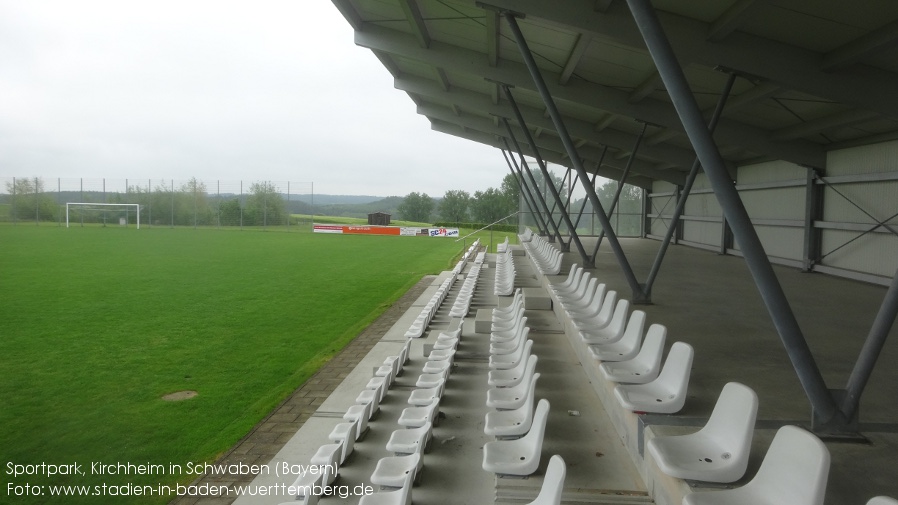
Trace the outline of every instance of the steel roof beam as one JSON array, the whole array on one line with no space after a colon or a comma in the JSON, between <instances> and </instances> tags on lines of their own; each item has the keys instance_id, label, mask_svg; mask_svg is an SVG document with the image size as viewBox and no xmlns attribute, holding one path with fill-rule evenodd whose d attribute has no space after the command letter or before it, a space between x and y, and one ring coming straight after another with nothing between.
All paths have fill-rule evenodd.
<instances>
[{"instance_id":1,"label":"steel roof beam","mask_svg":"<svg viewBox=\"0 0 898 505\"><path fill-rule=\"evenodd\" d=\"M410 35L373 25L368 25L363 32L355 32L355 43L361 46L385 51L441 67L450 72L461 72L502 82L535 92L535 87L527 69L523 64L503 59L497 67L489 67L482 53L435 41L431 45L430 49L421 49ZM683 132L683 127L672 106L668 103L652 99L646 99L637 104L627 104L628 93L614 88L580 80L573 81L567 86L553 85L552 81L557 82L557 77L547 79L553 95L556 99L646 121ZM716 137L723 144L738 145L755 152L798 164L819 167L825 166L825 153L819 145L804 141L776 142L769 140L769 132L730 120L721 120Z\"/></svg>"},{"instance_id":2,"label":"steel roof beam","mask_svg":"<svg viewBox=\"0 0 898 505\"><path fill-rule=\"evenodd\" d=\"M466 110L477 111L481 114L488 114L509 117L514 113L506 102L495 105L487 95L456 87L449 94L430 81L412 76L407 76L393 81L397 89L427 97L434 101L448 105L457 105ZM566 123L571 134L575 137L621 149L629 149L634 143L636 136L619 130L605 129L600 133L596 133L594 127L588 122L566 117ZM659 162L669 162L686 169L690 167L695 155L692 151L667 145L643 146L641 156ZM519 106L529 125L554 132L554 126L549 118L547 119L541 109L523 106Z\"/></svg>"},{"instance_id":3,"label":"steel roof beam","mask_svg":"<svg viewBox=\"0 0 898 505\"><path fill-rule=\"evenodd\" d=\"M466 117L458 118L453 116L437 107L431 108L425 105L419 108L419 112L430 120L432 124L432 129L457 136L470 139L499 148L504 147L498 142L494 141L496 136L507 136L502 126L495 127L490 120ZM547 161L560 165L566 166L570 165L570 159L561 154L564 150L562 143L556 138L544 138L536 140L541 156ZM626 163L614 160L610 160L606 157L598 172L600 176L611 179L619 179ZM594 162L600 160L602 153L602 149L589 146L584 146L580 151L581 157ZM627 179L627 183L646 188L650 188L653 180L658 178L633 175ZM522 141L521 143L526 155L535 156L532 147ZM516 126L512 126L515 134L523 136L523 132ZM435 124L442 125L441 129L433 128ZM636 161L634 167L642 164ZM494 139L489 142L482 139ZM670 175L676 174L671 171Z\"/></svg>"},{"instance_id":4,"label":"steel roof beam","mask_svg":"<svg viewBox=\"0 0 898 505\"><path fill-rule=\"evenodd\" d=\"M895 73L867 66L858 66L850 72L830 73L821 68L822 54L792 45L737 31L730 34L724 44L706 40L711 26L702 21L659 11L658 16L682 64L694 63L711 67L723 66L778 83L787 88L898 118L898 93L893 92L898 78ZM542 0L490 0L490 4L500 9L511 9L524 13L530 18L539 18L569 26L569 28L599 34L604 38L627 46L644 49L645 45L631 15L624 4L613 1L605 13L597 13L592 9L591 0L568 0L564 2L546 2Z\"/></svg>"}]
</instances>

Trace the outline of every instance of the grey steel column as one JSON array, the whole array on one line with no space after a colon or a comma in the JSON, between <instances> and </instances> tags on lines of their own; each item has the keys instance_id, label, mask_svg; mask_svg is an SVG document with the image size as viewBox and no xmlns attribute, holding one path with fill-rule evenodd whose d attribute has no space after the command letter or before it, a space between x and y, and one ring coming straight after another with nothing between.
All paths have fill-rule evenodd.
<instances>
[{"instance_id":1,"label":"grey steel column","mask_svg":"<svg viewBox=\"0 0 898 505\"><path fill-rule=\"evenodd\" d=\"M524 155L521 147L513 133L510 124L506 118L501 118L501 119L518 154L519 154L522 168L526 171L531 183L535 189L535 192L544 210L548 213L549 208L542 194L538 191L536 182L529 167L524 158ZM563 243L560 232L557 225L550 214L547 217L547 223L551 223L553 232L558 241Z\"/></svg>"},{"instance_id":2,"label":"grey steel column","mask_svg":"<svg viewBox=\"0 0 898 505\"><path fill-rule=\"evenodd\" d=\"M854 368L848 380L846 391L841 410L845 417L850 421L855 417L863 391L871 375L878 358L898 313L898 272L896 272L866 339Z\"/></svg>"},{"instance_id":3,"label":"grey steel column","mask_svg":"<svg viewBox=\"0 0 898 505\"><path fill-rule=\"evenodd\" d=\"M537 202L525 180L523 172L515 160L510 147L506 138L501 138L506 147L502 151L506 157L506 161L517 171L517 179L527 202L531 209L538 224L540 234L549 235L548 227L539 209Z\"/></svg>"},{"instance_id":4,"label":"grey steel column","mask_svg":"<svg viewBox=\"0 0 898 505\"><path fill-rule=\"evenodd\" d=\"M592 178L590 181L590 185L595 188L595 183L598 176L598 171L600 167L605 155L607 151L607 146L604 146L602 153L599 160L596 165L596 173L594 173ZM579 225L584 212L587 202L588 204L588 199L585 197L578 213L577 218L574 224L576 228Z\"/></svg>"},{"instance_id":5,"label":"grey steel column","mask_svg":"<svg viewBox=\"0 0 898 505\"><path fill-rule=\"evenodd\" d=\"M538 149L509 87L504 84L502 87L520 126L523 130L526 136L526 140L533 148L536 161L548 185L555 200L563 221L569 229L571 238L581 257L584 267L587 265L594 265L594 261L590 260L580 240L561 197L551 178L546 165L539 154ZM562 240L559 235L559 239L569 252L569 245Z\"/></svg>"},{"instance_id":6,"label":"grey steel column","mask_svg":"<svg viewBox=\"0 0 898 505\"><path fill-rule=\"evenodd\" d=\"M525 187L522 174L516 173L514 168L506 150L502 149L502 154L505 159L512 176L514 177L518 184L521 195L531 214L536 222L540 234L546 233L545 225L542 220L542 216L537 213L531 202L531 196L529 193L529 189Z\"/></svg>"},{"instance_id":7,"label":"grey steel column","mask_svg":"<svg viewBox=\"0 0 898 505\"><path fill-rule=\"evenodd\" d=\"M814 168L808 167L806 170L806 188L805 195L806 199L805 212L803 254L803 270L811 272L815 264L820 261L820 233L815 227L815 221L821 217L822 213L822 204L823 193L822 188L818 188L816 181L819 175Z\"/></svg>"},{"instance_id":8,"label":"grey steel column","mask_svg":"<svg viewBox=\"0 0 898 505\"><path fill-rule=\"evenodd\" d=\"M620 267L633 293L634 301L641 301L644 297L644 293L611 226L594 188L587 183L588 179L586 172L561 116L550 93L516 21L513 13L507 11L503 13L513 33L524 61L545 104L558 134L574 167L578 174L596 215L599 219L603 229L607 230L608 239Z\"/></svg>"},{"instance_id":9,"label":"grey steel column","mask_svg":"<svg viewBox=\"0 0 898 505\"><path fill-rule=\"evenodd\" d=\"M688 197L698 173L701 164L698 158L696 158L681 191L669 226L655 259L645 283L645 290L648 298L650 298L653 285L672 238L676 231ZM716 127L736 78L735 74L731 72L708 126L709 132L713 133Z\"/></svg>"},{"instance_id":10,"label":"grey steel column","mask_svg":"<svg viewBox=\"0 0 898 505\"><path fill-rule=\"evenodd\" d=\"M827 387L788 302L741 200L729 175L716 145L705 124L682 70L677 61L654 10L648 0L626 0L689 138L702 164L724 213L741 247L748 267L814 411L814 429L827 431L844 425L834 399Z\"/></svg>"},{"instance_id":11,"label":"grey steel column","mask_svg":"<svg viewBox=\"0 0 898 505\"><path fill-rule=\"evenodd\" d=\"M532 192L528 187L528 191L535 207L544 211L548 211L548 206L545 201L542 194L538 191L536 182L524 158L523 152L519 152L521 164L519 165L514 160L513 152L509 144L507 138L502 138L511 159L520 174L522 183L527 187L527 181L524 177L525 169L532 188ZM560 233L558 230L557 225L551 218L551 216L544 216L538 212L541 221L545 228L545 233L549 238L549 242L554 242L556 238L561 241ZM502 118L503 123L517 149L522 149L517 142L506 119ZM553 224L550 231L549 223ZM536 205L538 201L540 205ZM555 234L552 234L553 229Z\"/></svg>"},{"instance_id":12,"label":"grey steel column","mask_svg":"<svg viewBox=\"0 0 898 505\"><path fill-rule=\"evenodd\" d=\"M639 147L646 131L648 124L643 122L643 127L634 144L631 154L623 171L607 214L609 223L619 201L619 198ZM603 228L599 235L591 257L594 261L597 255L603 239L607 231ZM649 300L643 300L648 302Z\"/></svg>"}]
</instances>

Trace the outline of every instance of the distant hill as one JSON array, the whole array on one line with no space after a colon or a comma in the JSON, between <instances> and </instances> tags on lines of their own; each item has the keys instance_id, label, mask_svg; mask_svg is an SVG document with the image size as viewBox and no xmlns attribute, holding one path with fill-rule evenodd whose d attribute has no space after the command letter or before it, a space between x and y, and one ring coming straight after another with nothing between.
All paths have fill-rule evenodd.
<instances>
[{"instance_id":1,"label":"distant hill","mask_svg":"<svg viewBox=\"0 0 898 505\"><path fill-rule=\"evenodd\" d=\"M365 203L336 203L325 205L319 205L318 194L315 197L315 210L316 214L333 216L365 218L369 213L378 212L385 212L393 215L395 219L398 216L397 207L402 203L404 197L393 196Z\"/></svg>"}]
</instances>

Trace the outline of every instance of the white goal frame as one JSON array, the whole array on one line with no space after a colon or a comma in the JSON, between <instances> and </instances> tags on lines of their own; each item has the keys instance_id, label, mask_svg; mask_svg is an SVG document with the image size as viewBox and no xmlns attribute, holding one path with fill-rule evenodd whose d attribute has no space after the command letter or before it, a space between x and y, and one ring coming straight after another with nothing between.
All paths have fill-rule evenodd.
<instances>
[{"instance_id":1,"label":"white goal frame","mask_svg":"<svg viewBox=\"0 0 898 505\"><path fill-rule=\"evenodd\" d=\"M136 208L136 228L140 229L140 204L132 203L99 203L77 202L66 202L66 226L68 229L70 222L69 224L70 207L73 206L96 207L132 207Z\"/></svg>"}]
</instances>

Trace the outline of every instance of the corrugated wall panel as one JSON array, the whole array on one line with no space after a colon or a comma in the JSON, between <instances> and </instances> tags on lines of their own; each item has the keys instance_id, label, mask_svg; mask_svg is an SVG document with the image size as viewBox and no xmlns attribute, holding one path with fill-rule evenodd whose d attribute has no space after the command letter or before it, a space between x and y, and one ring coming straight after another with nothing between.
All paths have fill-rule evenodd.
<instances>
[{"instance_id":1,"label":"corrugated wall panel","mask_svg":"<svg viewBox=\"0 0 898 505\"><path fill-rule=\"evenodd\" d=\"M823 265L889 277L894 276L898 267L898 240L894 235L870 234L863 236L840 248L844 244L857 237L857 233L838 230L823 230L822 241Z\"/></svg>"},{"instance_id":2,"label":"corrugated wall panel","mask_svg":"<svg viewBox=\"0 0 898 505\"><path fill-rule=\"evenodd\" d=\"M792 163L784 161L773 161L739 167L737 174L737 184L744 184L761 183L775 181L785 181L789 180L802 179L806 177L806 169Z\"/></svg>"},{"instance_id":3,"label":"corrugated wall panel","mask_svg":"<svg viewBox=\"0 0 898 505\"><path fill-rule=\"evenodd\" d=\"M698 221L686 221L683 231L683 240L716 247L720 245L721 231L721 223Z\"/></svg>"},{"instance_id":4,"label":"corrugated wall panel","mask_svg":"<svg viewBox=\"0 0 898 505\"><path fill-rule=\"evenodd\" d=\"M760 190L745 191L739 192L750 217L754 219L775 219L804 220L805 212L805 201L806 191L804 187L791 187L787 188L776 188Z\"/></svg>"},{"instance_id":5,"label":"corrugated wall panel","mask_svg":"<svg viewBox=\"0 0 898 505\"><path fill-rule=\"evenodd\" d=\"M673 195L663 196L653 196L649 195L651 199L650 214L654 214L669 215L673 213L676 205L675 199ZM648 233L653 235L662 236L666 234L669 222L669 219L653 218ZM652 188L652 193L670 193L675 191L676 187L674 184L662 181L654 181Z\"/></svg>"},{"instance_id":6,"label":"corrugated wall panel","mask_svg":"<svg viewBox=\"0 0 898 505\"><path fill-rule=\"evenodd\" d=\"M898 170L898 141L893 141L833 151L827 153L827 161L826 174L830 176L856 174L891 172Z\"/></svg>"},{"instance_id":7,"label":"corrugated wall panel","mask_svg":"<svg viewBox=\"0 0 898 505\"><path fill-rule=\"evenodd\" d=\"M898 217L893 217L898 211L898 181L864 182L834 184L824 189L824 203L823 220L836 223L858 223L866 227L875 225L875 221L888 219L898 229ZM822 265L854 271L892 277L898 267L898 237L892 234L870 233L859 238L860 232L836 230L822 230ZM831 177L849 175L885 173L898 171L898 141L888 142L828 152L826 175ZM853 239L850 244L840 247ZM873 218L864 213L872 214Z\"/></svg>"},{"instance_id":8,"label":"corrugated wall panel","mask_svg":"<svg viewBox=\"0 0 898 505\"><path fill-rule=\"evenodd\" d=\"M761 241L767 255L771 257L782 258L792 260L801 261L803 256L804 242L804 233L803 228L785 227L756 225L755 229ZM738 242L735 242L733 248L740 250Z\"/></svg>"}]
</instances>

